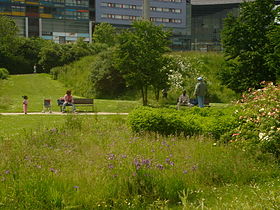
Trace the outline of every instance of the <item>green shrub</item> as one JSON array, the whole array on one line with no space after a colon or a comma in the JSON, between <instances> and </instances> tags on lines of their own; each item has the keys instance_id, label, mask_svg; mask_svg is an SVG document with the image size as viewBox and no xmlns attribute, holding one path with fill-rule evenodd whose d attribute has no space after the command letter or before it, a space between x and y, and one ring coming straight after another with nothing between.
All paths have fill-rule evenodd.
<instances>
[{"instance_id":1,"label":"green shrub","mask_svg":"<svg viewBox=\"0 0 280 210\"><path fill-rule=\"evenodd\" d=\"M236 121L236 117L232 113L232 109L230 109L223 111L212 108L206 109L202 109L194 107L183 111L179 111L170 109L159 109L146 107L142 107L137 109L130 113L128 121L131 127L134 132L153 132L158 133L162 135L178 135L182 134L186 136L191 136L200 134L205 135L212 135L215 139L219 139L221 135L230 130L237 127Z\"/></svg>"},{"instance_id":2,"label":"green shrub","mask_svg":"<svg viewBox=\"0 0 280 210\"><path fill-rule=\"evenodd\" d=\"M8 70L4 68L0 68L0 79L7 79L9 74Z\"/></svg>"}]
</instances>

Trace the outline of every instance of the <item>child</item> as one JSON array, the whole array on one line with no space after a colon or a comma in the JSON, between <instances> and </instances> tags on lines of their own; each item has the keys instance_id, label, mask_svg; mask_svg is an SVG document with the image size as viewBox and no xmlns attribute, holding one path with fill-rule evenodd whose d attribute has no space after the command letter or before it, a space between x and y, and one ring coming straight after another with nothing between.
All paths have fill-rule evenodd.
<instances>
[{"instance_id":1,"label":"child","mask_svg":"<svg viewBox=\"0 0 280 210\"><path fill-rule=\"evenodd\" d=\"M24 114L27 114L27 109L28 101L28 97L26 96L22 96L23 100L24 98L23 103L23 110Z\"/></svg>"}]
</instances>

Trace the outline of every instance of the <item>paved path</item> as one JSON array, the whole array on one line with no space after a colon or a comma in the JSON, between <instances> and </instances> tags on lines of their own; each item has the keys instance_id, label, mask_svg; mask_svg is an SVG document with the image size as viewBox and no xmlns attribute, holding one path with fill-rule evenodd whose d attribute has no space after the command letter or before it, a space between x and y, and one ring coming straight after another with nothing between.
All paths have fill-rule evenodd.
<instances>
[{"instance_id":1,"label":"paved path","mask_svg":"<svg viewBox=\"0 0 280 210\"><path fill-rule=\"evenodd\" d=\"M68 113L54 112L51 113L47 112L44 113L40 112L31 112L26 115L66 115L70 114L79 115L128 115L128 113L119 113L103 112L98 112L90 113L84 112L70 113L72 112ZM24 115L24 113L0 113L0 115Z\"/></svg>"}]
</instances>

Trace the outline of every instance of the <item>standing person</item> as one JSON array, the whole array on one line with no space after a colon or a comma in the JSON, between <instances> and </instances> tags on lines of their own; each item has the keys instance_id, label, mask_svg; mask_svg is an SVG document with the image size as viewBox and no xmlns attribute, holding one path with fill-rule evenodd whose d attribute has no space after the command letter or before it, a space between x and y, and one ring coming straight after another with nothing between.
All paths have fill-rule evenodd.
<instances>
[{"instance_id":1,"label":"standing person","mask_svg":"<svg viewBox=\"0 0 280 210\"><path fill-rule=\"evenodd\" d=\"M28 98L27 96L22 96L23 100L23 110L24 114L27 114Z\"/></svg>"},{"instance_id":2,"label":"standing person","mask_svg":"<svg viewBox=\"0 0 280 210\"><path fill-rule=\"evenodd\" d=\"M179 110L181 105L186 106L192 106L189 101L189 98L187 94L186 95L186 90L184 90L178 99L177 108Z\"/></svg>"},{"instance_id":3,"label":"standing person","mask_svg":"<svg viewBox=\"0 0 280 210\"><path fill-rule=\"evenodd\" d=\"M206 96L207 91L207 87L205 83L204 82L202 77L198 77L197 79L198 81L195 87L195 89L194 94L196 98L197 96L198 106L202 108L204 107L205 94Z\"/></svg>"},{"instance_id":4,"label":"standing person","mask_svg":"<svg viewBox=\"0 0 280 210\"><path fill-rule=\"evenodd\" d=\"M64 99L64 102L62 106L62 112L65 112L65 107L68 106L72 106L72 110L74 113L76 109L75 107L73 98L71 94L71 90L68 90L67 89L66 94L63 99Z\"/></svg>"},{"instance_id":5,"label":"standing person","mask_svg":"<svg viewBox=\"0 0 280 210\"><path fill-rule=\"evenodd\" d=\"M33 73L37 73L37 65L35 64L33 68L34 72L33 70Z\"/></svg>"}]
</instances>

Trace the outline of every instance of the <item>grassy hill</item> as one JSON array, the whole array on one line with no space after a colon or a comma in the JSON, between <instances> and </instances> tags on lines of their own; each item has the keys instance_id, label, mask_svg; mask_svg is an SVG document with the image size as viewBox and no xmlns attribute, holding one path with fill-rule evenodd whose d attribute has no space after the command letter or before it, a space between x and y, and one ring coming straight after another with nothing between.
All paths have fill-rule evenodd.
<instances>
[{"instance_id":1,"label":"grassy hill","mask_svg":"<svg viewBox=\"0 0 280 210\"><path fill-rule=\"evenodd\" d=\"M56 80L51 79L50 75L46 74L26 74L22 75L11 75L8 80L0 80L0 112L22 112L22 96L26 94L29 98L28 112L38 112L42 111L44 98L49 98L52 100L53 110L55 111L59 111L59 108L56 104L56 100L64 95L67 89L62 83ZM103 100L95 99L95 111L110 112L128 112L137 106L142 103L136 101L114 100ZM73 94L74 96L79 97L74 91Z\"/></svg>"},{"instance_id":2,"label":"grassy hill","mask_svg":"<svg viewBox=\"0 0 280 210\"><path fill-rule=\"evenodd\" d=\"M28 111L33 112L37 112L42 110L43 100L45 98L50 98L55 103L56 99L64 95L66 90L64 86L60 83L58 81L52 80L50 76L46 74L27 74L25 75L13 75L7 80L2 80L0 84L0 112L22 112L22 95L28 95L29 99Z\"/></svg>"}]
</instances>

